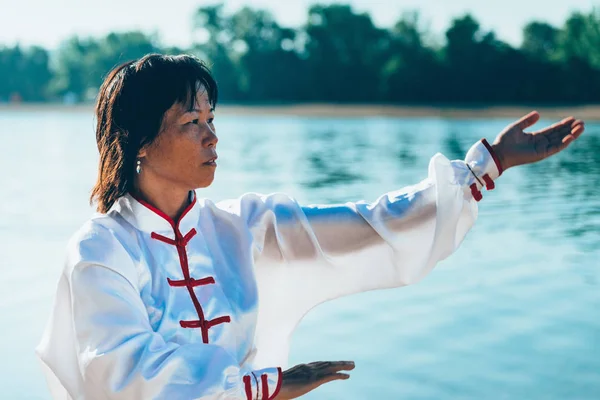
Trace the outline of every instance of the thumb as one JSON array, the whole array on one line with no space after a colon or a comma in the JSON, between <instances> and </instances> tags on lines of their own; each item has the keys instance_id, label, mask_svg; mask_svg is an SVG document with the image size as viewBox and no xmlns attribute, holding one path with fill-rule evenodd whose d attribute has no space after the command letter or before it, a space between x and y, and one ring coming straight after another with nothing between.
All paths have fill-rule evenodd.
<instances>
[{"instance_id":1,"label":"thumb","mask_svg":"<svg viewBox=\"0 0 600 400\"><path fill-rule=\"evenodd\" d=\"M540 114L536 111L533 111L528 114L515 123L514 126L518 127L519 129L523 130L533 125L537 122L538 122L540 118Z\"/></svg>"}]
</instances>

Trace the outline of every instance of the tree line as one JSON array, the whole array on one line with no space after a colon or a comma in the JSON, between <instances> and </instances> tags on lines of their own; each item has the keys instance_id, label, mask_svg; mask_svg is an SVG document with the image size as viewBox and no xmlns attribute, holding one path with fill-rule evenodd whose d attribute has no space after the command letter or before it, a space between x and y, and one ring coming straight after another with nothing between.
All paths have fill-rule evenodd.
<instances>
[{"instance_id":1,"label":"tree line","mask_svg":"<svg viewBox=\"0 0 600 400\"><path fill-rule=\"evenodd\" d=\"M228 15L220 5L199 8L193 16L196 43L186 49L161 46L159 38L139 32L112 33L100 38L70 37L52 52L40 47L0 47L0 101L88 101L93 99L104 76L115 65L151 52L174 54L185 52L197 55L210 65L220 85L220 97L224 102L237 103L342 102L415 104L511 104L534 103L561 104L600 102L600 11L595 9L588 13L576 12L566 16L563 26L554 26L542 21L532 21L523 28L523 40L518 48L504 42L492 31L484 30L476 19L469 14L453 19L443 38L433 35L417 11L405 12L393 27L384 29L375 25L369 14L356 12L349 5L332 5L314 5L309 8L305 24L300 29L281 26L268 11L246 8Z\"/></svg>"}]
</instances>

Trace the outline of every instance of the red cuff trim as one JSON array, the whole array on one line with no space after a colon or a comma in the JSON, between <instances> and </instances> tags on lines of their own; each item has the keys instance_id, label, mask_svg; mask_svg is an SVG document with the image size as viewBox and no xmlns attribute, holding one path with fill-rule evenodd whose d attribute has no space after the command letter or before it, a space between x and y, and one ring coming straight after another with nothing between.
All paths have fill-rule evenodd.
<instances>
[{"instance_id":1,"label":"red cuff trim","mask_svg":"<svg viewBox=\"0 0 600 400\"><path fill-rule=\"evenodd\" d=\"M478 202L483 198L482 194L481 193L477 188L476 184L474 182L470 187L473 198Z\"/></svg>"},{"instance_id":2,"label":"red cuff trim","mask_svg":"<svg viewBox=\"0 0 600 400\"><path fill-rule=\"evenodd\" d=\"M262 400L268 400L270 399L269 395L268 378L267 374L263 374L261 375L262 391Z\"/></svg>"},{"instance_id":3,"label":"red cuff trim","mask_svg":"<svg viewBox=\"0 0 600 400\"><path fill-rule=\"evenodd\" d=\"M254 379L254 382L256 386L256 396L254 400L259 400L259 397L258 399L260 392L259 382L257 377L254 371L251 372L251 373Z\"/></svg>"},{"instance_id":4,"label":"red cuff trim","mask_svg":"<svg viewBox=\"0 0 600 400\"><path fill-rule=\"evenodd\" d=\"M279 366L277 369L278 371L278 382L275 390L272 396L273 399L277 396L281 389L283 377L282 376L282 370Z\"/></svg>"},{"instance_id":5,"label":"red cuff trim","mask_svg":"<svg viewBox=\"0 0 600 400\"><path fill-rule=\"evenodd\" d=\"M247 400L253 400L252 398L252 394L251 379L249 375L245 375L243 378L243 380L245 388L245 392Z\"/></svg>"},{"instance_id":6,"label":"red cuff trim","mask_svg":"<svg viewBox=\"0 0 600 400\"><path fill-rule=\"evenodd\" d=\"M488 190L492 190L495 188L495 184L493 180L490 178L489 174L486 174L482 177L485 183L487 191Z\"/></svg>"},{"instance_id":7,"label":"red cuff trim","mask_svg":"<svg viewBox=\"0 0 600 400\"><path fill-rule=\"evenodd\" d=\"M277 384L275 390L273 394L269 396L268 375L264 374L261 375L262 391L262 400L273 400L278 394L281 388L282 382L282 369L278 367L277 370L278 375L277 380Z\"/></svg>"},{"instance_id":8,"label":"red cuff trim","mask_svg":"<svg viewBox=\"0 0 600 400\"><path fill-rule=\"evenodd\" d=\"M503 174L503 169L501 164L495 152L491 146L485 138L481 140L481 141L491 155L494 161L499 172L499 176Z\"/></svg>"}]
</instances>

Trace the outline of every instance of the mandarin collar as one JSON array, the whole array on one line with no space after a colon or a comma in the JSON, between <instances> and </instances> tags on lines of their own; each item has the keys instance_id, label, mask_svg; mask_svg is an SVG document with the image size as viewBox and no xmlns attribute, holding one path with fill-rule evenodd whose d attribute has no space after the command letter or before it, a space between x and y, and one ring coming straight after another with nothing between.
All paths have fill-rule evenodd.
<instances>
[{"instance_id":1,"label":"mandarin collar","mask_svg":"<svg viewBox=\"0 0 600 400\"><path fill-rule=\"evenodd\" d=\"M200 207L197 201L197 197L194 191L190 191L190 203L184 211L178 221L173 220L163 212L144 201L135 197L128 193L117 200L111 209L117 212L137 229L149 233L155 232L175 240L176 232L184 236L195 227L196 229L199 219Z\"/></svg>"}]
</instances>

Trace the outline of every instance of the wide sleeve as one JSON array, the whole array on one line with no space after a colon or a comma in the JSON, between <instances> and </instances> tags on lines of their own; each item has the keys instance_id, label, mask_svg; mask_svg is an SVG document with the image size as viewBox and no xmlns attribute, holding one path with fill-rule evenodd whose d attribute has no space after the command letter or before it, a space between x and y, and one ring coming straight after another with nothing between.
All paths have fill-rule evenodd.
<instances>
[{"instance_id":1,"label":"wide sleeve","mask_svg":"<svg viewBox=\"0 0 600 400\"><path fill-rule=\"evenodd\" d=\"M106 232L97 229L79 244L77 251L70 255L72 266L63 274L57 296L57 308L38 352L48 372L53 372L50 384L60 382L72 398L105 399L254 399L266 390L274 395L281 380L281 371L275 368L257 371L243 371L235 359L222 347L210 344L182 344L166 341L151 328L147 311L139 293L135 266L130 255ZM72 352L73 358L69 358L69 345L74 347ZM54 389L54 398L60 392ZM70 362L74 368L66 367Z\"/></svg>"},{"instance_id":2,"label":"wide sleeve","mask_svg":"<svg viewBox=\"0 0 600 400\"><path fill-rule=\"evenodd\" d=\"M264 196L249 194L240 198L238 212L251 232L260 300L258 339L266 347L279 343L280 353L269 351L272 357L261 354L258 361L267 364L271 362L285 363L286 357L281 355L287 348L288 337L304 314L319 303L345 295L374 289L398 287L417 282L429 273L435 265L455 251L477 219L477 206L483 186L493 190L494 180L503 172L489 144L484 139L472 146L464 160L451 161L439 153L431 159L427 178L416 185L382 195L375 202L352 202L336 205L319 205L301 206L294 199L282 194Z\"/></svg>"}]
</instances>

